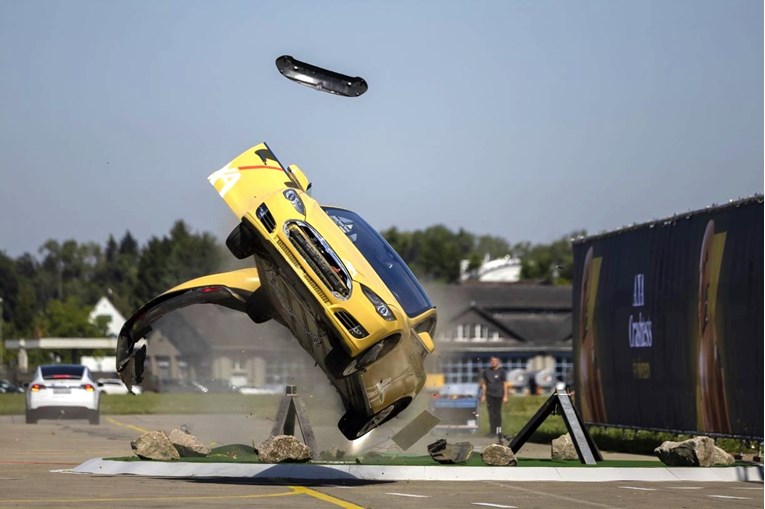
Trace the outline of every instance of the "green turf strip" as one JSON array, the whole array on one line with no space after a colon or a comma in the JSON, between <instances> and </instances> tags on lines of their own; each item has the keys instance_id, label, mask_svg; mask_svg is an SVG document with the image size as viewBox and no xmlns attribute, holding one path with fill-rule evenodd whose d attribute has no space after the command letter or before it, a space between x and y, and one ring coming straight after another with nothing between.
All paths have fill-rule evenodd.
<instances>
[{"instance_id":1,"label":"green turf strip","mask_svg":"<svg viewBox=\"0 0 765 509\"><path fill-rule=\"evenodd\" d=\"M195 463L260 463L259 457L254 451L252 446L241 444L233 444L214 448L207 457L191 457L183 458L179 461ZM358 464L367 465L396 466L433 466L440 465L428 456L385 455L373 454L365 457L360 455ZM586 466L575 460L562 461L547 459L530 459L518 458L518 467L579 467ZM597 467L618 467L622 468L633 467L661 467L665 466L659 461L615 460L605 460L598 463ZM480 467L485 466L479 453L473 453L466 463L459 464L453 466L471 466ZM125 457L104 458L115 461L144 461L135 456ZM352 462L336 462L312 461L311 464L349 464Z\"/></svg>"}]
</instances>

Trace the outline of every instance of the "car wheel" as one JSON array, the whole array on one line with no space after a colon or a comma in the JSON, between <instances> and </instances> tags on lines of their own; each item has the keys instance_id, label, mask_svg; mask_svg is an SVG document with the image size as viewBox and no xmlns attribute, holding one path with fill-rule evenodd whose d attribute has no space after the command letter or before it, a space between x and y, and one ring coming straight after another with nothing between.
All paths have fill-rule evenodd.
<instances>
[{"instance_id":1,"label":"car wheel","mask_svg":"<svg viewBox=\"0 0 765 509\"><path fill-rule=\"evenodd\" d=\"M92 410L90 414L89 421L90 425L99 425L100 423L100 414L99 410Z\"/></svg>"},{"instance_id":2,"label":"car wheel","mask_svg":"<svg viewBox=\"0 0 765 509\"><path fill-rule=\"evenodd\" d=\"M25 416L25 420L26 424L36 424L37 420L36 413L32 410L27 409L26 412Z\"/></svg>"},{"instance_id":3,"label":"car wheel","mask_svg":"<svg viewBox=\"0 0 765 509\"><path fill-rule=\"evenodd\" d=\"M351 412L345 413L338 423L338 427L345 437L349 440L356 440L369 432L385 423L400 413L409 403L412 399L407 397L396 401L371 417L367 416L359 416Z\"/></svg>"},{"instance_id":4,"label":"car wheel","mask_svg":"<svg viewBox=\"0 0 765 509\"><path fill-rule=\"evenodd\" d=\"M247 258L255 253L257 249L256 238L256 234L252 231L250 226L243 221L232 230L226 240L226 245L231 252L236 258L241 259Z\"/></svg>"},{"instance_id":5,"label":"car wheel","mask_svg":"<svg viewBox=\"0 0 765 509\"><path fill-rule=\"evenodd\" d=\"M357 363L358 358L351 358L345 351L338 347L334 347L330 352L325 359L325 365L331 376L337 379L344 378L354 373L358 370Z\"/></svg>"},{"instance_id":6,"label":"car wheel","mask_svg":"<svg viewBox=\"0 0 765 509\"><path fill-rule=\"evenodd\" d=\"M273 315L271 306L267 296L265 288L260 287L248 297L246 304L246 311L248 316L257 324L263 323L269 321Z\"/></svg>"},{"instance_id":7,"label":"car wheel","mask_svg":"<svg viewBox=\"0 0 765 509\"><path fill-rule=\"evenodd\" d=\"M345 378L365 368L389 352L398 342L401 336L397 335L383 339L355 358L348 355L342 348L336 347L329 353L325 359L325 365L332 376L336 378Z\"/></svg>"}]
</instances>

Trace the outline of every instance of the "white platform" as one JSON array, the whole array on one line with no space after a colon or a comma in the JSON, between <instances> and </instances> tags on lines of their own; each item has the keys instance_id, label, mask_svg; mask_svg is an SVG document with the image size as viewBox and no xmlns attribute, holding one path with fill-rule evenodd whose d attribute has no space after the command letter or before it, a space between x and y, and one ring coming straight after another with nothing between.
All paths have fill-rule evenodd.
<instances>
[{"instance_id":1,"label":"white platform","mask_svg":"<svg viewBox=\"0 0 765 509\"><path fill-rule=\"evenodd\" d=\"M162 462L144 461L118 461L96 458L91 459L72 469L54 471L59 472L104 475L132 475L158 477L200 478L213 478L217 477L285 481L404 481L557 481L580 482L635 481L662 482L685 481L697 482L704 481L763 481L763 465L707 468L697 467L648 467L642 468L590 467L477 467L432 465L428 466L391 466L344 464L291 464Z\"/></svg>"}]
</instances>

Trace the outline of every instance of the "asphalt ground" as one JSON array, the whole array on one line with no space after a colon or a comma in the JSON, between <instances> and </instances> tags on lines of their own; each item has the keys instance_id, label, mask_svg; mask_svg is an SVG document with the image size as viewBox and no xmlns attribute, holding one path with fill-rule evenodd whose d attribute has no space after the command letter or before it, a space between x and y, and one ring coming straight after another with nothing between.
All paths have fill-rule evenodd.
<instances>
[{"instance_id":1,"label":"asphalt ground","mask_svg":"<svg viewBox=\"0 0 765 509\"><path fill-rule=\"evenodd\" d=\"M556 482L403 482L302 485L256 482L246 479L176 479L127 476L105 476L55 472L72 468L91 458L130 455L130 441L146 430L169 429L183 425L205 442L248 443L263 441L270 430L270 422L254 422L244 415L164 416L103 416L101 425L93 426L84 421L42 421L35 425L26 425L22 416L0 416L0 507L86 507L90 508L139 507L198 507L337 508L465 508L492 507L496 508L641 507L713 508L726 507L763 507L763 483L723 482L666 482L656 483L636 482L578 483ZM357 450L347 453L362 455L372 448L388 447L383 435L373 437ZM328 449L336 432L329 427L316 430L321 450ZM521 457L549 454L549 446L530 445L519 452ZM480 445L481 438L475 437L472 441Z\"/></svg>"}]
</instances>

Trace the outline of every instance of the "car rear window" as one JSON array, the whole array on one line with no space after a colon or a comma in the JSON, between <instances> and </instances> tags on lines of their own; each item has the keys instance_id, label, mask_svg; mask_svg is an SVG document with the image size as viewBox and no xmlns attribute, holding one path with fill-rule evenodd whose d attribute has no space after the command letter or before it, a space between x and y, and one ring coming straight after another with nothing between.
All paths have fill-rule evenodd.
<instances>
[{"instance_id":1,"label":"car rear window","mask_svg":"<svg viewBox=\"0 0 765 509\"><path fill-rule=\"evenodd\" d=\"M78 379L82 378L85 368L84 366L73 366L62 365L58 366L41 366L41 372L44 379Z\"/></svg>"}]
</instances>

